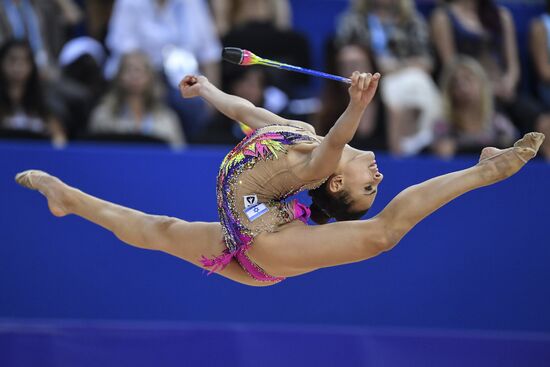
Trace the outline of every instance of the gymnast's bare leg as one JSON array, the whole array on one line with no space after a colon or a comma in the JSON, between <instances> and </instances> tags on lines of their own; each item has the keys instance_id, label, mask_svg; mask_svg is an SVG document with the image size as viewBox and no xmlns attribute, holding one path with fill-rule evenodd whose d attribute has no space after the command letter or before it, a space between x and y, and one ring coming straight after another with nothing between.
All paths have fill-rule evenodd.
<instances>
[{"instance_id":1,"label":"gymnast's bare leg","mask_svg":"<svg viewBox=\"0 0 550 367\"><path fill-rule=\"evenodd\" d=\"M434 178L408 188L395 197L380 214L370 220L332 223L318 226L306 226L297 220L283 227L277 232L260 234L247 254L270 274L277 276L294 276L322 268L365 260L391 248L422 219L455 198L471 190L498 182L516 173L530 159L536 154L544 138L543 134L531 133L516 143L516 147L504 150L485 148L477 165L473 167ZM47 197L50 209L55 216L76 214L113 232L119 239L133 246L163 251L200 266L199 257L221 254L224 248L220 223L188 222L170 217L150 215L95 198L67 185L56 178L40 171L28 171L17 175L16 180L24 186L38 190ZM257 286L270 285L271 283L258 282L249 277L233 260L220 274L240 283Z\"/></svg>"},{"instance_id":2,"label":"gymnast's bare leg","mask_svg":"<svg viewBox=\"0 0 550 367\"><path fill-rule=\"evenodd\" d=\"M407 188L395 197L380 214L370 220L331 223L319 226L289 225L278 232L261 234L248 252L249 257L270 274L281 276L294 276L322 268L365 260L392 248L421 220L455 198L469 191L501 181L519 171L528 160L534 157L544 139L544 135L539 133L529 133L516 143L515 147L502 150L494 148L485 148L482 152L479 163L474 167L440 176Z\"/></svg>"},{"instance_id":3,"label":"gymnast's bare leg","mask_svg":"<svg viewBox=\"0 0 550 367\"><path fill-rule=\"evenodd\" d=\"M130 245L145 249L162 251L183 259L202 268L199 259L203 256L212 256L219 255L225 248L223 241L220 223L190 222L171 217L148 214L96 198L66 184L57 178L41 171L27 171L16 175L17 182L26 187L40 191L47 199L50 210L54 215L60 217L71 214L75 214L103 227L111 232L122 241ZM240 283L256 286L266 286L271 284L253 280L234 260L223 270L219 274Z\"/></svg>"}]
</instances>

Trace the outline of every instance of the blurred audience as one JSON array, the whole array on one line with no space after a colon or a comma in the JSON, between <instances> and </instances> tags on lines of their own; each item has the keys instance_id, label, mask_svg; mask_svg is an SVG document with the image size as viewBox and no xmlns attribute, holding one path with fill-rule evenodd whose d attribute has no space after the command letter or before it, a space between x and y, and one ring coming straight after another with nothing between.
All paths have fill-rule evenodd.
<instances>
[{"instance_id":1,"label":"blurred audience","mask_svg":"<svg viewBox=\"0 0 550 367\"><path fill-rule=\"evenodd\" d=\"M292 29L291 10L289 0L229 0L225 1L213 1L212 4L219 32L224 35L221 41L225 47L237 47L250 50L262 57L303 67L310 68L311 66L309 41L303 34ZM276 69L266 69L265 71L268 76L268 84L277 88L285 93L285 98L290 99L309 97L309 79L307 75L295 73L282 72ZM224 65L223 73L232 72L230 66Z\"/></svg>"},{"instance_id":2,"label":"blurred audience","mask_svg":"<svg viewBox=\"0 0 550 367\"><path fill-rule=\"evenodd\" d=\"M535 126L536 130L544 133L550 137L550 0L546 0L546 12L538 17L535 18L531 21L529 35L529 53L534 67L536 95L543 106L544 113L540 115L536 122ZM541 148L542 155L550 162L550 139L546 139Z\"/></svg>"},{"instance_id":3,"label":"blurred audience","mask_svg":"<svg viewBox=\"0 0 550 367\"><path fill-rule=\"evenodd\" d=\"M265 107L266 95L266 82L265 69L260 66L252 66L245 68L233 68L231 73L225 73L223 83L227 92L234 95L241 97L251 102L256 106L261 107ZM235 145L244 138L244 134L241 129L240 125L219 112L217 112L205 131L196 139L195 143L206 144L218 144ZM246 120L240 122L246 125Z\"/></svg>"},{"instance_id":4,"label":"blurred audience","mask_svg":"<svg viewBox=\"0 0 550 367\"><path fill-rule=\"evenodd\" d=\"M108 26L111 16L113 5L115 0L80 0L84 7L85 11L85 24L88 35L97 40L104 45L106 36L107 36Z\"/></svg>"},{"instance_id":5,"label":"blurred audience","mask_svg":"<svg viewBox=\"0 0 550 367\"><path fill-rule=\"evenodd\" d=\"M93 108L98 104L100 97L104 94L106 86L102 71L106 55L102 45L92 37L76 37L65 44L59 56L59 65L61 69L61 76L59 83L55 83L53 92L63 103L63 119L70 139L78 138L85 133L89 117Z\"/></svg>"},{"instance_id":6,"label":"blurred audience","mask_svg":"<svg viewBox=\"0 0 550 367\"><path fill-rule=\"evenodd\" d=\"M112 54L108 67L116 67L118 59L124 54L131 51L140 50L147 54L157 70L163 70L163 55L166 51L167 46L175 46L190 51L197 59L204 75L214 83L219 84L219 63L221 55L221 49L208 8L203 0L116 0L114 6L107 36L107 45Z\"/></svg>"},{"instance_id":7,"label":"blurred audience","mask_svg":"<svg viewBox=\"0 0 550 367\"><path fill-rule=\"evenodd\" d=\"M278 30L283 31L292 29L291 8L288 0L211 0L210 2L212 7L218 33L222 37L232 30L248 23L258 21L268 22L274 25Z\"/></svg>"},{"instance_id":8,"label":"blurred audience","mask_svg":"<svg viewBox=\"0 0 550 367\"><path fill-rule=\"evenodd\" d=\"M361 42L372 50L374 58L383 76L381 80L380 92L382 100L388 111L388 128L389 146L392 153L399 155L410 155L419 153L431 143L433 138L432 131L434 122L441 116L441 101L438 89L430 75L433 65L430 49L428 28L424 19L416 9L413 0L352 0L349 9L339 17L337 24L337 39L343 42L351 40Z\"/></svg>"},{"instance_id":9,"label":"blurred audience","mask_svg":"<svg viewBox=\"0 0 550 367\"><path fill-rule=\"evenodd\" d=\"M192 136L201 130L209 117L210 111L206 103L200 99L181 99L177 85L183 74L199 72L195 68L200 67L200 72L209 78L212 83L219 85L219 62L221 58L221 46L206 1L202 0L117 0L114 5L106 42L111 54L107 67L107 75L112 76L122 55L130 51L140 50L149 56L156 70L167 75L173 74L168 69L177 68L178 78L166 77L167 97L170 104L177 112L183 124L183 128L188 136Z\"/></svg>"},{"instance_id":10,"label":"blurred audience","mask_svg":"<svg viewBox=\"0 0 550 367\"><path fill-rule=\"evenodd\" d=\"M0 43L5 40L11 38L28 41L31 46L35 60L43 77L50 79L57 79L57 67L56 58L63 44L70 35L70 28L81 20L82 13L76 4L71 0L1 0L0 13Z\"/></svg>"},{"instance_id":11,"label":"blurred audience","mask_svg":"<svg viewBox=\"0 0 550 367\"><path fill-rule=\"evenodd\" d=\"M463 56L458 58L444 69L441 83L444 103L444 119L436 124L435 129L436 140L433 145L434 152L440 157L449 158L458 153L477 153L484 147L490 146L502 148L510 146L519 136L519 132L505 116L495 111L493 95L488 77L480 64L473 58Z\"/></svg>"},{"instance_id":12,"label":"blurred audience","mask_svg":"<svg viewBox=\"0 0 550 367\"><path fill-rule=\"evenodd\" d=\"M167 106L162 98L162 87L158 80L157 75L147 55L139 52L132 52L122 56L117 73L113 81L111 89L105 97L100 105L96 107L92 114L89 130L90 134L103 135L119 135L120 140L128 140L126 136L141 136L145 142L157 139L166 142L176 149L184 145L184 136L181 130L176 114Z\"/></svg>"},{"instance_id":13,"label":"blurred audience","mask_svg":"<svg viewBox=\"0 0 550 367\"><path fill-rule=\"evenodd\" d=\"M182 75L200 72L226 91L289 118L312 120L319 134L325 135L348 105L347 85L326 79L317 100L308 76L262 67L243 68L227 63L220 64L222 46L248 49L263 57L305 67L311 67L309 39L292 27L292 8L289 0L0 0L0 135L50 139L57 146L63 146L68 139L86 138L155 141L181 147L185 142L234 145L244 136L237 124L213 110L201 99L181 99L177 85ZM324 71L348 77L354 70L383 73L379 92L363 116L352 145L363 149L386 150L396 155L411 155L429 151L446 158L462 153L478 152L484 146L506 147L521 133L535 129L550 136L550 0L546 0L546 12L531 20L528 50L533 71L532 85L539 104L523 89L519 92L520 68L514 21L510 12L492 0L449 0L440 2L431 15L429 28L412 0L349 0L349 8L336 18L336 34L326 42ZM541 148L542 156L550 161L550 138ZM438 74L441 92L431 77ZM106 76L112 80L108 94ZM437 59L432 56L432 44L435 48Z\"/></svg>"},{"instance_id":14,"label":"blurred audience","mask_svg":"<svg viewBox=\"0 0 550 367\"><path fill-rule=\"evenodd\" d=\"M527 95L517 93L517 87L520 77L520 71L514 21L510 13L506 8L499 6L491 0L456 0L450 3L442 5L432 13L431 22L433 41L442 65L451 63L459 55L467 55L473 57L482 65L490 80L496 100L496 108L510 117L516 126L523 132L532 131L539 110L535 104Z\"/></svg>"},{"instance_id":15,"label":"blurred audience","mask_svg":"<svg viewBox=\"0 0 550 367\"><path fill-rule=\"evenodd\" d=\"M327 72L341 75L350 76L355 70L374 73L377 69L369 51L364 45L356 43L338 44L332 41L328 43L326 55ZM361 149L380 150L387 150L388 147L384 117L384 109L377 94L364 113L354 138L350 143L354 147ZM349 102L349 97L347 91L349 85L331 80L326 80L321 95L321 107L314 124L318 134L325 136L345 110Z\"/></svg>"},{"instance_id":16,"label":"blurred audience","mask_svg":"<svg viewBox=\"0 0 550 367\"><path fill-rule=\"evenodd\" d=\"M16 40L7 40L0 49L0 126L2 130L2 135L26 137L39 137L50 138L53 144L58 147L65 145L66 137L63 127L59 119L51 113L44 91L44 87L39 77L38 68L33 57L31 46L26 41Z\"/></svg>"}]
</instances>

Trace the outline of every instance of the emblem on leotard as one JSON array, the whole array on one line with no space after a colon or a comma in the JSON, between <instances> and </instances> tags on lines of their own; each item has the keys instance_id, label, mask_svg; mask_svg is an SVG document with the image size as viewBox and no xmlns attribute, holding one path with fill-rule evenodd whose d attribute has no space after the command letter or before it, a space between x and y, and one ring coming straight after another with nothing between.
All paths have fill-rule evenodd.
<instances>
[{"instance_id":1,"label":"emblem on leotard","mask_svg":"<svg viewBox=\"0 0 550 367\"><path fill-rule=\"evenodd\" d=\"M258 200L257 195L245 195L244 198L244 208L246 209L250 207L258 204Z\"/></svg>"},{"instance_id":2,"label":"emblem on leotard","mask_svg":"<svg viewBox=\"0 0 550 367\"><path fill-rule=\"evenodd\" d=\"M252 206L246 209L245 208L245 213L251 222L258 218L264 214L268 211L268 207L265 204L261 203L260 204Z\"/></svg>"}]
</instances>

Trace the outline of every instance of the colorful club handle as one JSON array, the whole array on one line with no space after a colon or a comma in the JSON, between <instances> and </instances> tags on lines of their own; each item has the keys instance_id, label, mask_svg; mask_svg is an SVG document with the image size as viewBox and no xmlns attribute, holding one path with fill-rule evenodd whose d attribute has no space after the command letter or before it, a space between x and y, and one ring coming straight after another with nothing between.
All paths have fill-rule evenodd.
<instances>
[{"instance_id":1,"label":"colorful club handle","mask_svg":"<svg viewBox=\"0 0 550 367\"><path fill-rule=\"evenodd\" d=\"M231 47L227 47L223 49L222 56L224 60L241 66L260 65L268 66L286 70L288 71L292 71L330 79L349 84L351 84L351 80L348 78L309 69L291 65L267 59L262 58L247 50Z\"/></svg>"}]
</instances>

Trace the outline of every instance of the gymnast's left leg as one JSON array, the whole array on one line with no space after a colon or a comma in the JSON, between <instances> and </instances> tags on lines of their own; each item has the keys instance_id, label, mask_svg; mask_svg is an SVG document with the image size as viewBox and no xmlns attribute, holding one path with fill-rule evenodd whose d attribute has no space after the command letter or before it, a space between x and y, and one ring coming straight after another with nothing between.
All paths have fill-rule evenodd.
<instances>
[{"instance_id":1,"label":"gymnast's left leg","mask_svg":"<svg viewBox=\"0 0 550 367\"><path fill-rule=\"evenodd\" d=\"M225 249L222 239L221 227L219 223L195 222L189 222L171 217L148 214L112 203L92 196L68 185L57 178L41 171L26 171L16 176L16 181L24 187L38 190L47 198L50 211L56 216L60 217L71 214L77 215L110 231L119 239L129 245L145 249L162 251L178 257L202 268L199 258L203 255L208 257L219 254ZM218 273L235 281L249 285L264 286L271 283L257 282L250 278L236 262L232 261L226 268Z\"/></svg>"},{"instance_id":2,"label":"gymnast's left leg","mask_svg":"<svg viewBox=\"0 0 550 367\"><path fill-rule=\"evenodd\" d=\"M516 143L515 147L504 150L493 148L485 148L477 165L467 169L436 177L406 189L399 194L374 218L362 221L339 222L313 227L295 225L285 230L270 234L260 234L248 254L254 261L270 274L280 276L292 276L322 268L365 260L392 248L418 223L427 216L452 200L472 190L498 182L518 172L528 160L534 157L544 139L544 134L530 133Z\"/></svg>"}]
</instances>

